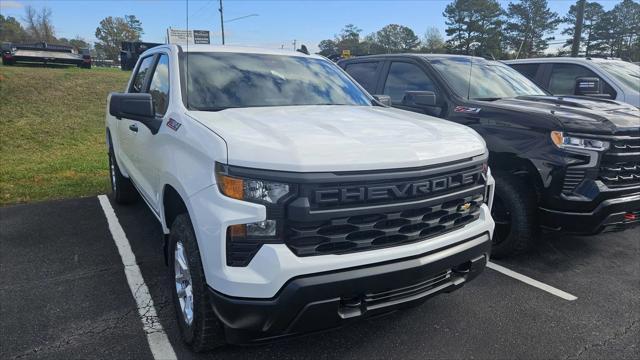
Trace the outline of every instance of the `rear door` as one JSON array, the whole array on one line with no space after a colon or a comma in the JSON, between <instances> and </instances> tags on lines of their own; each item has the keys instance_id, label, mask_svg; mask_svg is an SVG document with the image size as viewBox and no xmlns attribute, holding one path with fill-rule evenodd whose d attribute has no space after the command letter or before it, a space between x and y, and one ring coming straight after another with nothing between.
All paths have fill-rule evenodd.
<instances>
[{"instance_id":1,"label":"rear door","mask_svg":"<svg viewBox=\"0 0 640 360\"><path fill-rule=\"evenodd\" d=\"M542 81L543 76L544 72L545 64L541 63L519 63L515 64L507 64L511 67L527 77L541 87L546 88L545 84Z\"/></svg>"},{"instance_id":2,"label":"rear door","mask_svg":"<svg viewBox=\"0 0 640 360\"><path fill-rule=\"evenodd\" d=\"M378 87L378 81L382 63L381 61L371 60L370 61L352 62L347 63L345 67L345 71L359 83L365 90L371 94L375 94Z\"/></svg>"}]
</instances>

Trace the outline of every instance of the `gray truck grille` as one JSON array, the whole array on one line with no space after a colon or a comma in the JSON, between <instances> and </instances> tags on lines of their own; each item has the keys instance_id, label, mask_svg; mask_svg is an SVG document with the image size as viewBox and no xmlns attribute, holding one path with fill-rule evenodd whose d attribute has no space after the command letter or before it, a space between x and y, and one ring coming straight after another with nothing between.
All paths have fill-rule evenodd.
<instances>
[{"instance_id":1,"label":"gray truck grille","mask_svg":"<svg viewBox=\"0 0 640 360\"><path fill-rule=\"evenodd\" d=\"M432 206L408 208L402 211L374 213L343 218L336 218L315 224L303 223L298 224L291 222L287 224L285 240L286 245L298 256L309 256L327 254L336 254L372 250L385 247L401 245L426 239L460 228L478 219L480 215L480 207L483 202L483 194L475 194L470 196L447 199L441 203Z\"/></svg>"}]
</instances>

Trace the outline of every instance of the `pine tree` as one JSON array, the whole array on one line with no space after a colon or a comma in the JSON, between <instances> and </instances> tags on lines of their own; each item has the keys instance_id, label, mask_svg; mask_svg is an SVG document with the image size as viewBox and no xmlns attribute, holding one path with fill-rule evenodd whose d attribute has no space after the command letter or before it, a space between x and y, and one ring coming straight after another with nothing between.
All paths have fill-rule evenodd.
<instances>
[{"instance_id":1,"label":"pine tree","mask_svg":"<svg viewBox=\"0 0 640 360\"><path fill-rule=\"evenodd\" d=\"M598 47L594 44L595 36L594 28L600 21L605 12L601 4L594 2L586 2L585 6L582 33L580 41L585 52L585 56L589 56L593 50L598 51ZM571 47L573 43L573 38L576 20L577 8L576 4L571 6L567 14L562 21L568 25L568 27L562 31L563 36L568 34L569 38L563 47Z\"/></svg>"},{"instance_id":2,"label":"pine tree","mask_svg":"<svg viewBox=\"0 0 640 360\"><path fill-rule=\"evenodd\" d=\"M504 12L496 0L455 0L448 5L443 13L447 27L446 34L450 37L447 41L447 45L453 52L466 54L491 55L499 55L502 35L502 27L503 23L502 16Z\"/></svg>"},{"instance_id":3,"label":"pine tree","mask_svg":"<svg viewBox=\"0 0 640 360\"><path fill-rule=\"evenodd\" d=\"M505 28L507 44L516 52L518 57L523 58L541 55L548 47L548 42L555 38L552 36L547 36L555 31L557 27L562 21L557 14L549 9L548 4L546 0L522 0L517 3L509 3L507 13L508 21Z\"/></svg>"}]
</instances>

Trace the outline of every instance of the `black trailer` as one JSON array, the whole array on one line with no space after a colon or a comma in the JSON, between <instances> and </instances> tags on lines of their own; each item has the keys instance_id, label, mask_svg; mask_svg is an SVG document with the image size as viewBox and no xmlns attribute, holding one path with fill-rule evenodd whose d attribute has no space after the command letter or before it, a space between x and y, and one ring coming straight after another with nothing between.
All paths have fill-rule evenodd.
<instances>
[{"instance_id":1,"label":"black trailer","mask_svg":"<svg viewBox=\"0 0 640 360\"><path fill-rule=\"evenodd\" d=\"M128 42L126 41L121 43L120 61L120 65L122 70L133 70L138 59L141 54L148 49L162 44L158 43L140 42Z\"/></svg>"},{"instance_id":2,"label":"black trailer","mask_svg":"<svg viewBox=\"0 0 640 360\"><path fill-rule=\"evenodd\" d=\"M74 65L84 68L91 68L91 57L88 49L77 49L72 46L55 44L51 44L44 42L36 43L23 43L19 44L13 43L2 43L2 59L3 65L13 65L17 63L28 63L59 64Z\"/></svg>"}]
</instances>

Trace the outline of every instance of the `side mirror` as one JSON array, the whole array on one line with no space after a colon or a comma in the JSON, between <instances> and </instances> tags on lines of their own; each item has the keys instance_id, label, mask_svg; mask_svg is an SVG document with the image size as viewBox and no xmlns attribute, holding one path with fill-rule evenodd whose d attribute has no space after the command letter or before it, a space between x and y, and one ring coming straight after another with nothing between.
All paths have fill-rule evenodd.
<instances>
[{"instance_id":1,"label":"side mirror","mask_svg":"<svg viewBox=\"0 0 640 360\"><path fill-rule=\"evenodd\" d=\"M414 107L435 106L436 104L436 94L432 91L406 91L402 101L403 105Z\"/></svg>"},{"instance_id":2,"label":"side mirror","mask_svg":"<svg viewBox=\"0 0 640 360\"><path fill-rule=\"evenodd\" d=\"M147 93L111 93L109 101L109 111L111 115L119 119L124 118L139 121L145 123L155 119L155 113L153 101L151 95Z\"/></svg>"},{"instance_id":3,"label":"side mirror","mask_svg":"<svg viewBox=\"0 0 640 360\"><path fill-rule=\"evenodd\" d=\"M374 99L375 99L380 103L387 106L392 106L392 104L391 97L387 95L373 95Z\"/></svg>"},{"instance_id":4,"label":"side mirror","mask_svg":"<svg viewBox=\"0 0 640 360\"><path fill-rule=\"evenodd\" d=\"M578 77L575 82L574 94L584 96L590 96L602 94L602 85L600 79L596 77Z\"/></svg>"}]
</instances>

